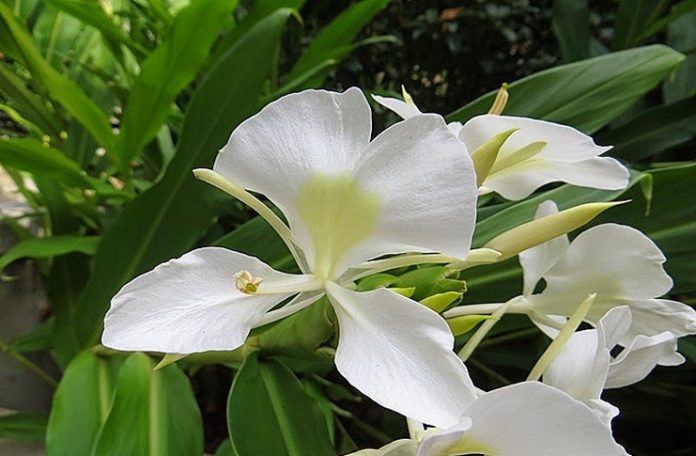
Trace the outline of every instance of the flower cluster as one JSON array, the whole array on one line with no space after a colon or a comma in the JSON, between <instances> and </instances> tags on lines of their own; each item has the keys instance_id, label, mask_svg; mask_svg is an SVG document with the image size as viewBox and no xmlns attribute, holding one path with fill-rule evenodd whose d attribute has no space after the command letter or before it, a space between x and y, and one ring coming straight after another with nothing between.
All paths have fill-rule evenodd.
<instances>
[{"instance_id":1,"label":"flower cluster","mask_svg":"<svg viewBox=\"0 0 696 456\"><path fill-rule=\"evenodd\" d=\"M696 333L696 313L687 305L660 298L672 285L662 266L665 258L651 240L633 228L611 224L594 226L569 242L566 233L583 225L612 204L588 204L558 212L553 201L540 205L536 219L497 236L480 249L471 249L479 196L494 192L509 200L523 199L545 184L559 182L602 189L626 188L630 174L617 160L600 156L608 150L573 128L537 120L501 115L505 91L490 114L476 117L463 124L446 124L440 115L422 113L406 95L406 101L378 97L374 99L405 118L372 139L370 106L360 90L352 88L342 93L312 90L282 97L240 125L220 152L212 170L196 170L195 175L245 203L266 220L286 244L300 270L296 275L278 271L256 258L220 247L203 247L161 265L126 284L113 299L104 324L103 345L120 350L140 350L182 355L202 352L234 350L244 344L252 329L266 326L325 299L330 304L339 331L334 365L348 382L376 402L409 418L411 438L355 454L370 455L605 455L627 454L613 439L609 422L619 411L601 399L603 389L620 387L640 381L657 365L677 365L684 360L676 351L676 337ZM462 305L449 309L410 300L408 291L384 287L360 292L357 281L394 268L441 263L460 270L517 256L524 269L524 288L520 296L507 302ZM486 392L476 389L463 362L505 312L525 314L553 340L525 382ZM484 321L458 356L453 350L457 321ZM254 194L261 194L282 213L282 217ZM584 320L596 329L575 331ZM624 347L616 357L614 346Z\"/></svg>"}]
</instances>

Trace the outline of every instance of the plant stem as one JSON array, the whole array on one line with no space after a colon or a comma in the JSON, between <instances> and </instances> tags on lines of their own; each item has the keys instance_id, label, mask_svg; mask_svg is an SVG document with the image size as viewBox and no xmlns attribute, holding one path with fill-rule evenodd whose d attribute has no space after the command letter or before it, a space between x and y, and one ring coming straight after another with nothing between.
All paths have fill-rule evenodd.
<instances>
[{"instance_id":1,"label":"plant stem","mask_svg":"<svg viewBox=\"0 0 696 456\"><path fill-rule=\"evenodd\" d=\"M57 387L58 381L49 375L42 369L26 357L13 349L11 345L0 338L0 351L5 353L27 369L36 375L53 388Z\"/></svg>"}]
</instances>

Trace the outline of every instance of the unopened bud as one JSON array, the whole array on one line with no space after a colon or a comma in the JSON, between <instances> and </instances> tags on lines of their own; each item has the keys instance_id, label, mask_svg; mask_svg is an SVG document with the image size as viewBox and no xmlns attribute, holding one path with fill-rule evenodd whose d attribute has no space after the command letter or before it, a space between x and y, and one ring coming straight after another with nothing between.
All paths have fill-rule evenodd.
<instances>
[{"instance_id":1,"label":"unopened bud","mask_svg":"<svg viewBox=\"0 0 696 456\"><path fill-rule=\"evenodd\" d=\"M499 318L489 315L465 315L447 319L446 321L450 328L454 336L458 336L470 331L476 327L480 323L486 320L496 320Z\"/></svg>"}]
</instances>

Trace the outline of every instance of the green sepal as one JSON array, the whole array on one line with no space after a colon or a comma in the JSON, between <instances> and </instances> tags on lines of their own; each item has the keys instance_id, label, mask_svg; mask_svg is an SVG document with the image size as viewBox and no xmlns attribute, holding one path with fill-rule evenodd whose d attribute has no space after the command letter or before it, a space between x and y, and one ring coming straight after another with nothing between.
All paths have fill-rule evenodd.
<instances>
[{"instance_id":1,"label":"green sepal","mask_svg":"<svg viewBox=\"0 0 696 456\"><path fill-rule=\"evenodd\" d=\"M459 280L459 271L442 266L433 266L416 269L408 272L399 277L393 286L399 288L407 288L414 287L415 291L411 298L415 300L419 301L429 296L450 291L461 292L466 292L466 284L463 280Z\"/></svg>"},{"instance_id":2,"label":"green sepal","mask_svg":"<svg viewBox=\"0 0 696 456\"><path fill-rule=\"evenodd\" d=\"M356 291L367 291L372 290L383 287L388 287L395 283L398 279L398 277L394 275L384 273L380 273L366 277L360 280L357 285Z\"/></svg>"},{"instance_id":3,"label":"green sepal","mask_svg":"<svg viewBox=\"0 0 696 456\"><path fill-rule=\"evenodd\" d=\"M433 310L438 313L440 313L457 304L463 298L463 292L449 291L447 292L439 293L420 300L420 303Z\"/></svg>"},{"instance_id":4,"label":"green sepal","mask_svg":"<svg viewBox=\"0 0 696 456\"><path fill-rule=\"evenodd\" d=\"M496 319L498 318L490 315L464 315L448 319L446 321L450 328L454 336L459 336L472 330L481 322L492 319Z\"/></svg>"}]
</instances>

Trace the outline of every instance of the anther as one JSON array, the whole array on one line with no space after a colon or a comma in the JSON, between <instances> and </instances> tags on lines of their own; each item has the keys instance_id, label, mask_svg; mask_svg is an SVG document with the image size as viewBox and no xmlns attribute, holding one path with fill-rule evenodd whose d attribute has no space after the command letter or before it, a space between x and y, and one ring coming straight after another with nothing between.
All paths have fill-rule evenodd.
<instances>
[{"instance_id":1,"label":"anther","mask_svg":"<svg viewBox=\"0 0 696 456\"><path fill-rule=\"evenodd\" d=\"M488 113L489 114L497 115L501 115L507 103L509 96L507 83L503 83L497 93L494 101Z\"/></svg>"},{"instance_id":2,"label":"anther","mask_svg":"<svg viewBox=\"0 0 696 456\"><path fill-rule=\"evenodd\" d=\"M253 277L249 271L244 270L235 274L236 284L237 289L241 292L245 294L253 294L257 292L259 286L263 279L259 277Z\"/></svg>"}]
</instances>

